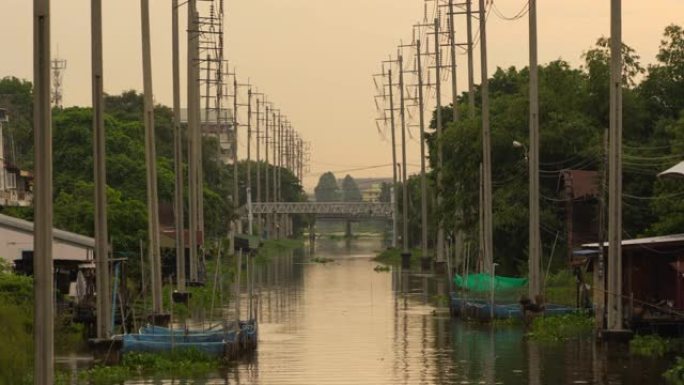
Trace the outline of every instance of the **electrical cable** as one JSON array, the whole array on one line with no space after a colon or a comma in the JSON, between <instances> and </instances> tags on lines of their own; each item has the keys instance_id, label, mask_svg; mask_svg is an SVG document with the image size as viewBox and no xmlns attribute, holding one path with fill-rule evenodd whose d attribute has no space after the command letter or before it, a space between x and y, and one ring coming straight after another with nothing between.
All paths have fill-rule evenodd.
<instances>
[{"instance_id":1,"label":"electrical cable","mask_svg":"<svg viewBox=\"0 0 684 385\"><path fill-rule=\"evenodd\" d=\"M503 20L508 21L516 21L520 19L526 15L529 11L529 0L525 3L523 7L518 13L511 17L506 16L500 11L496 5L493 0L492 0L491 5L493 9L496 16Z\"/></svg>"}]
</instances>

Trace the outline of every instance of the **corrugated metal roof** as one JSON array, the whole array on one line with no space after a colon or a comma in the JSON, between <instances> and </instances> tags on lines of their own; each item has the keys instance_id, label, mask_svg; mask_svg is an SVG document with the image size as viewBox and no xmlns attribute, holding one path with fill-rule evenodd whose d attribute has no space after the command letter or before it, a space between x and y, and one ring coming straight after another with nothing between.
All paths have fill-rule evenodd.
<instances>
[{"instance_id":1,"label":"corrugated metal roof","mask_svg":"<svg viewBox=\"0 0 684 385\"><path fill-rule=\"evenodd\" d=\"M684 161L682 161L670 168L658 174L659 177L671 177L680 178L684 177Z\"/></svg>"},{"instance_id":2,"label":"corrugated metal roof","mask_svg":"<svg viewBox=\"0 0 684 385\"><path fill-rule=\"evenodd\" d=\"M94 249L95 243L94 238L89 237L74 233L58 229L53 229L53 238L62 243L89 249ZM2 227L17 231L21 231L33 235L34 231L34 223L29 221L5 215L0 214L0 227Z\"/></svg>"},{"instance_id":3,"label":"corrugated metal roof","mask_svg":"<svg viewBox=\"0 0 684 385\"><path fill-rule=\"evenodd\" d=\"M622 240L622 246L634 246L655 245L671 243L684 243L684 234L673 234L667 235L660 236L639 238L626 240ZM596 243L590 243L588 244L583 244L582 247L589 248L598 248L600 244ZM606 248L609 244L605 241L604 245Z\"/></svg>"}]
</instances>

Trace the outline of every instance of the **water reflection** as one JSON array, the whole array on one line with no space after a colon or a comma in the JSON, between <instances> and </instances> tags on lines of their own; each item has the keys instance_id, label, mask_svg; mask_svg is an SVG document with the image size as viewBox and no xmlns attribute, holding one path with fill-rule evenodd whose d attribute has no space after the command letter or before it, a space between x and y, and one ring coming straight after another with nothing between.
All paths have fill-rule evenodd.
<instances>
[{"instance_id":1,"label":"water reflection","mask_svg":"<svg viewBox=\"0 0 684 385\"><path fill-rule=\"evenodd\" d=\"M318 240L317 251L318 256L335 258L336 262L325 264L309 263L310 255L303 251L281 256L255 270L255 306L259 323L260 345L253 357L247 357L205 380L130 380L127 384L514 384L664 384L661 374L666 369L667 361L629 357L624 348L609 350L590 341L572 341L558 345L541 344L526 340L523 329L507 326L493 327L450 320L448 313L433 305L434 299L446 293L448 285L432 276L394 269L390 272L375 272L371 257L382 245L380 240L361 239L353 242ZM228 306L226 310L229 316L233 306ZM247 310L247 301L241 307Z\"/></svg>"}]
</instances>

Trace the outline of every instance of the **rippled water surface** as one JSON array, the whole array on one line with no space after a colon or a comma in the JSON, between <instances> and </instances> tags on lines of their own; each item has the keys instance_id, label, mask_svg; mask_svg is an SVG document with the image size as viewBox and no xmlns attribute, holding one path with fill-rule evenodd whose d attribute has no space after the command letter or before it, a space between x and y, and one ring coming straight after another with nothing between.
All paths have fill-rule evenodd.
<instances>
[{"instance_id":1,"label":"rippled water surface","mask_svg":"<svg viewBox=\"0 0 684 385\"><path fill-rule=\"evenodd\" d=\"M303 253L280 257L258 271L256 284L260 299L258 307L260 341L255 357L245 358L208 380L184 380L158 379L129 381L134 384L426 384L663 384L661 374L667 363L661 360L628 357L624 348L609 352L589 341L576 341L553 345L539 344L525 340L523 330L517 327L492 327L450 320L447 310L434 307L429 300L447 291L444 284L427 275L398 272L375 272L371 258L380 246L379 241L355 241L354 246L338 242L322 243L317 251L318 256L335 258L335 262L324 264L307 263L309 257Z\"/></svg>"}]
</instances>

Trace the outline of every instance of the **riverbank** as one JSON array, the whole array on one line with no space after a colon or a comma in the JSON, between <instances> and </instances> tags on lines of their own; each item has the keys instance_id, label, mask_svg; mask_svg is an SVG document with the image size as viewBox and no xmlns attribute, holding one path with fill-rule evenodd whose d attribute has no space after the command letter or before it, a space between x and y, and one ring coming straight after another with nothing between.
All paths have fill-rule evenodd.
<instances>
[{"instance_id":1,"label":"riverbank","mask_svg":"<svg viewBox=\"0 0 684 385\"><path fill-rule=\"evenodd\" d=\"M33 368L33 303L33 278L14 274L6 269L0 268L0 319L2 323L2 332L0 332L0 384L25 384L33 383L31 375ZM55 315L54 325L55 331L55 349L57 353L78 350L84 346L84 329L82 325L72 323L68 312Z\"/></svg>"},{"instance_id":2,"label":"riverbank","mask_svg":"<svg viewBox=\"0 0 684 385\"><path fill-rule=\"evenodd\" d=\"M384 264L397 266L401 265L402 261L402 250L394 248L386 248L388 249L379 252L373 259L373 261ZM419 266L420 261L421 249L415 248L410 250L411 254L411 266Z\"/></svg>"}]
</instances>

